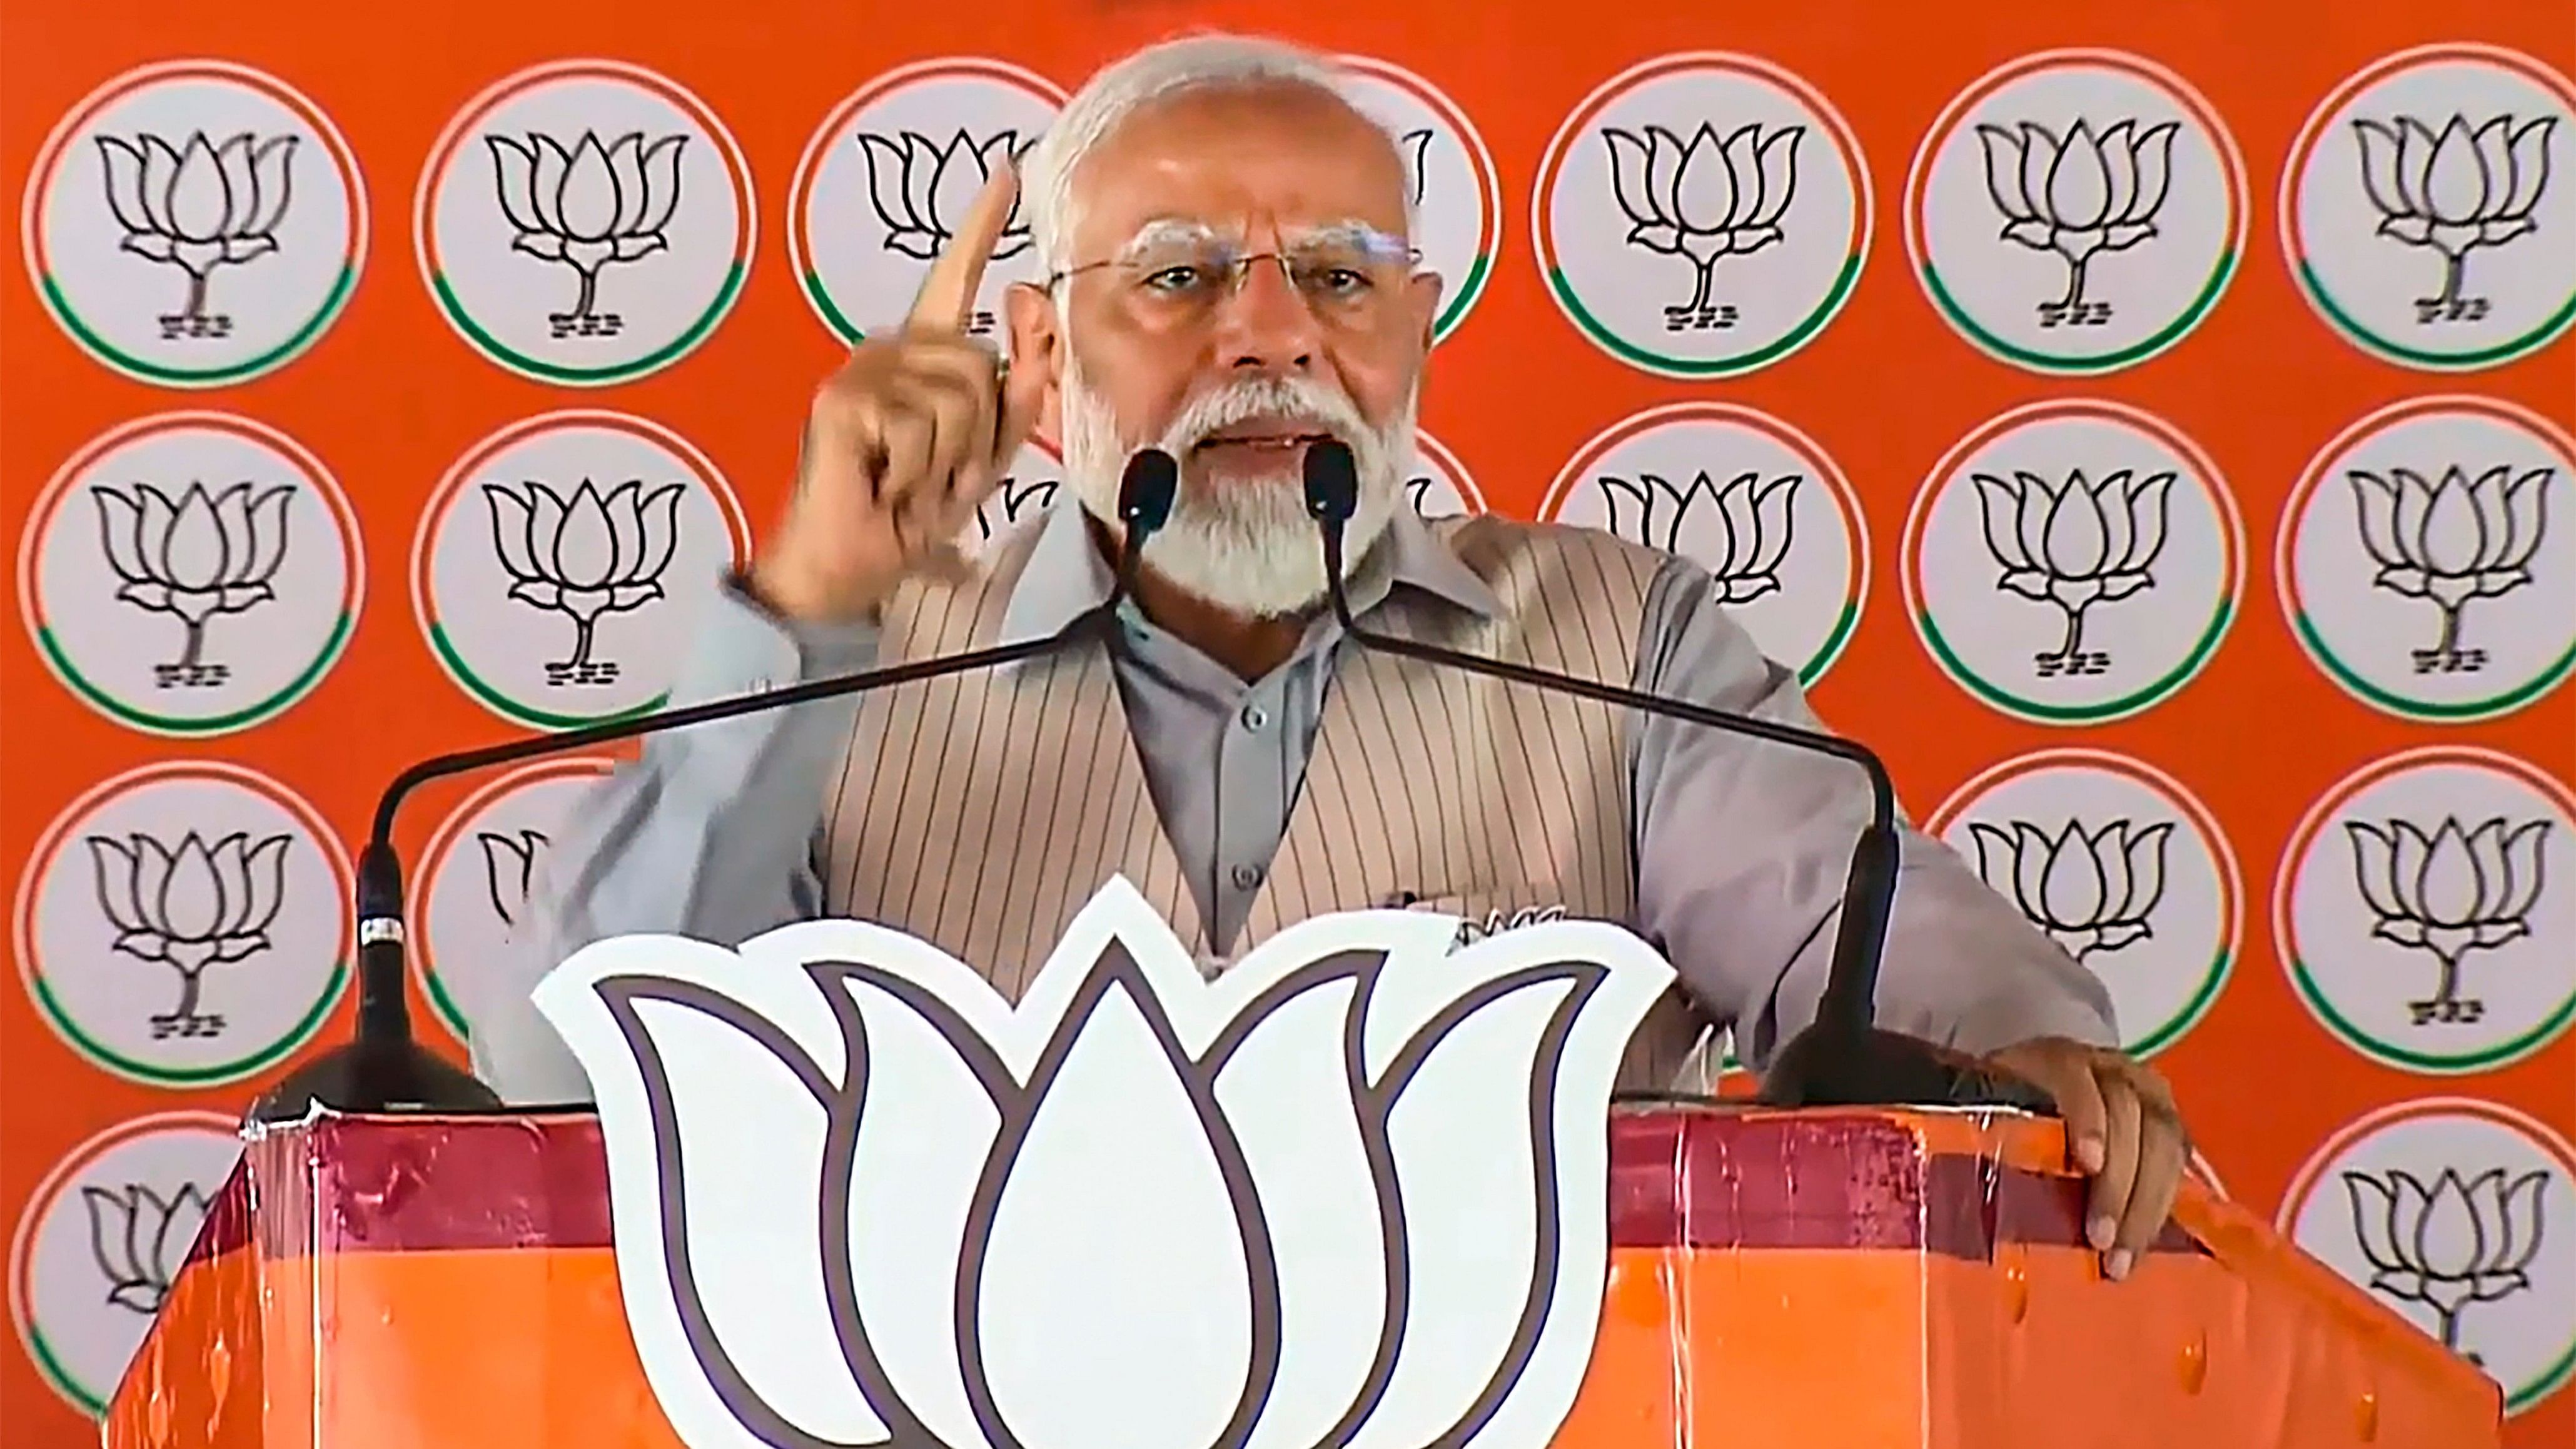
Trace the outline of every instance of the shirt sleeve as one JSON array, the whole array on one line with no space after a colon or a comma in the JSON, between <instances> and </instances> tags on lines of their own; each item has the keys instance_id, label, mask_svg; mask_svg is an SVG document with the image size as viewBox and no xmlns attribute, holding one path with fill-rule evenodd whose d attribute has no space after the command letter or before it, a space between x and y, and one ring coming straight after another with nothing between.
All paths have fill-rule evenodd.
<instances>
[{"instance_id":1,"label":"shirt sleeve","mask_svg":"<svg viewBox=\"0 0 2576 1449\"><path fill-rule=\"evenodd\" d=\"M1672 719L1650 718L1635 733L1638 907L1641 932L1673 960L1684 985L1717 1020L1734 1024L1737 1055L1758 1073L1781 1044L1812 1022L1823 989L1854 841L1869 819L1871 795L1865 774L1849 761ZM2112 1006L2105 986L1988 886L1958 853L1917 831L1901 814L1901 868L1875 1005L1881 1026L1978 1054L2041 1035L2117 1045ZM1820 731L1793 670L1769 659L1719 603L1713 578L1695 565L1676 559L1654 580L1641 632L1636 687L1661 695Z\"/></svg>"},{"instance_id":2,"label":"shirt sleeve","mask_svg":"<svg viewBox=\"0 0 2576 1449\"><path fill-rule=\"evenodd\" d=\"M548 847L533 900L529 949L508 954L483 981L482 1001L468 1008L476 1073L510 1104L587 1102L591 1091L578 1063L529 998L538 978L575 951L596 940L629 933L673 933L728 945L821 912L822 894L817 864L828 778L845 754L857 701L840 697L644 737L640 755L584 789ZM878 652L877 630L864 624L824 628L788 624L770 613L731 577L713 598L669 702L676 707L869 668Z\"/></svg>"}]
</instances>

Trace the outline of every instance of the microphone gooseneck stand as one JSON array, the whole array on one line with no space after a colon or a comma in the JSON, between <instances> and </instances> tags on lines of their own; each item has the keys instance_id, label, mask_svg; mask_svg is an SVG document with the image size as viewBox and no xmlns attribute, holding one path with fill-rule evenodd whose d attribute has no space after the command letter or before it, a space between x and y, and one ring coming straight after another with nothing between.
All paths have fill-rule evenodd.
<instances>
[{"instance_id":1,"label":"microphone gooseneck stand","mask_svg":"<svg viewBox=\"0 0 2576 1449\"><path fill-rule=\"evenodd\" d=\"M351 1043L305 1063L252 1105L249 1120L266 1123L301 1122L318 1109L339 1112L421 1111L466 1112L495 1110L501 1102L489 1087L420 1045L413 1035L408 1006L402 864L391 840L396 813L410 791L431 780L680 728L1022 661L1085 641L1114 639L1116 613L1132 587L1144 542L1166 522L1178 485L1178 462L1158 449L1146 449L1131 457L1121 478L1119 514L1124 529L1115 581L1110 596L1051 636L742 695L541 737L518 740L436 756L405 769L384 789L357 866L356 909L360 958L357 1027Z\"/></svg>"},{"instance_id":2,"label":"microphone gooseneck stand","mask_svg":"<svg viewBox=\"0 0 2576 1449\"><path fill-rule=\"evenodd\" d=\"M1330 607L1345 633L1361 647L1662 716L1847 760L1864 770L1871 788L1872 812L1853 849L1825 986L1814 1022L1782 1047L1761 1079L1763 1100L1781 1106L1933 1104L2013 1106L2046 1113L2054 1110L2045 1092L1989 1070L1971 1056L1875 1025L1876 983L1895 894L1900 841L1891 779L1877 755L1854 740L1368 630L1353 617L1344 584L1344 529L1356 510L1359 488L1355 458L1346 444L1330 440L1309 445L1302 464L1307 508L1320 527Z\"/></svg>"}]
</instances>

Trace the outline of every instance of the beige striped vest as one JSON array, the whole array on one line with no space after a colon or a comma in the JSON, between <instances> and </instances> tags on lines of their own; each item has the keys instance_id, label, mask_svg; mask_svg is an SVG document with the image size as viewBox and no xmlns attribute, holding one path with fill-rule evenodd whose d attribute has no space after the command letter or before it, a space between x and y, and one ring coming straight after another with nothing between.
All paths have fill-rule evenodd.
<instances>
[{"instance_id":1,"label":"beige striped vest","mask_svg":"<svg viewBox=\"0 0 2576 1449\"><path fill-rule=\"evenodd\" d=\"M863 695L848 755L826 802L826 913L877 920L929 941L979 970L1015 1001L1075 913L1111 873L1124 874L1203 958L1211 957L1197 902L1152 803L1106 649L1096 644L1018 666ZM1383 906L1405 894L1482 932L1556 914L1634 924L1632 776L1626 711L1381 654L1348 650L1325 697L1317 738L1280 847L1230 958L1291 922L1321 913ZM1645 593L1663 557L1596 532L1479 517L1436 521L1429 527L1501 600L1499 616L1484 620L1447 602L1400 595L1370 621L1373 628L1619 685L1632 679ZM885 609L881 663L990 646L1040 529L1029 526L998 542L964 583L908 585ZM1709 1074L1703 1020L1675 993L1645 1022L1632 1046L1623 1086L1701 1090Z\"/></svg>"}]
</instances>

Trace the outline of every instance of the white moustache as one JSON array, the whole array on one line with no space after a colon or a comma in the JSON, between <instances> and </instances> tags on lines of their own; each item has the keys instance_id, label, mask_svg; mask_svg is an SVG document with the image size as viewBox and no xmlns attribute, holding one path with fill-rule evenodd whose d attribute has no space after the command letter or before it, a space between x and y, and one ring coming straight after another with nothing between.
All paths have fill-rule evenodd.
<instances>
[{"instance_id":1,"label":"white moustache","mask_svg":"<svg viewBox=\"0 0 2576 1449\"><path fill-rule=\"evenodd\" d=\"M1338 438L1366 458L1376 443L1375 433L1357 407L1344 393L1308 378L1274 376L1235 381L1189 401L1166 429L1162 448L1179 458L1220 430L1259 418L1275 418L1314 428Z\"/></svg>"}]
</instances>

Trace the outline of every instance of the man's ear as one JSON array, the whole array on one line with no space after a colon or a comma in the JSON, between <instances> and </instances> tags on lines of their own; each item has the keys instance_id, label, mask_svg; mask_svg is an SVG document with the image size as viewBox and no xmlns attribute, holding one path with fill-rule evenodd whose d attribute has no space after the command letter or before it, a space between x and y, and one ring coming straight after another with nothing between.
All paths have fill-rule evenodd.
<instances>
[{"instance_id":1,"label":"man's ear","mask_svg":"<svg viewBox=\"0 0 2576 1449\"><path fill-rule=\"evenodd\" d=\"M1005 291L1009 363L1015 373L1030 368L1042 372L1046 380L1043 405L1035 428L1051 444L1059 443L1059 386L1064 370L1065 331L1054 294L1035 284L1014 282Z\"/></svg>"},{"instance_id":2,"label":"man's ear","mask_svg":"<svg viewBox=\"0 0 2576 1449\"><path fill-rule=\"evenodd\" d=\"M1425 271L1416 273L1408 282L1407 299L1416 312L1421 343L1426 356L1434 344L1441 299L1445 289L1444 279L1437 273Z\"/></svg>"}]
</instances>

